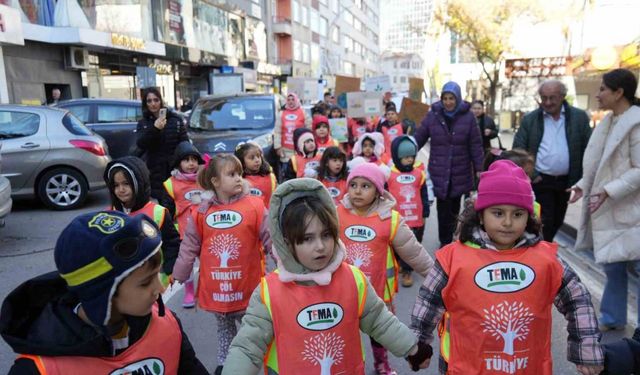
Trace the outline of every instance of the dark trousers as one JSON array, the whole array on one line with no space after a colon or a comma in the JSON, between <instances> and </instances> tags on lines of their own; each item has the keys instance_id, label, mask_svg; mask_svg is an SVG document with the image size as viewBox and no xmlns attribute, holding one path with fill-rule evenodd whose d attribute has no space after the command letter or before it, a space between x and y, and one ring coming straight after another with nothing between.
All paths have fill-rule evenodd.
<instances>
[{"instance_id":1,"label":"dark trousers","mask_svg":"<svg viewBox=\"0 0 640 375\"><path fill-rule=\"evenodd\" d=\"M453 240L453 235L455 231L461 204L461 196L456 197L449 197L445 199L441 199L437 198L438 226L438 231L440 246L443 246L452 242Z\"/></svg>"},{"instance_id":2,"label":"dark trousers","mask_svg":"<svg viewBox=\"0 0 640 375\"><path fill-rule=\"evenodd\" d=\"M394 249L395 256L402 272L406 272L411 273L414 269L408 264L400 257L398 255ZM414 235L419 243L422 244L423 235L424 231L424 226L420 226L422 227L417 227L411 228L411 229L414 234Z\"/></svg>"},{"instance_id":3,"label":"dark trousers","mask_svg":"<svg viewBox=\"0 0 640 375\"><path fill-rule=\"evenodd\" d=\"M543 226L543 236L545 241L552 242L556 234L563 223L567 209L570 193L565 190L568 188L568 176L552 176L540 173L542 180L537 183L533 184L533 188L537 201L541 207L541 219Z\"/></svg>"}]
</instances>

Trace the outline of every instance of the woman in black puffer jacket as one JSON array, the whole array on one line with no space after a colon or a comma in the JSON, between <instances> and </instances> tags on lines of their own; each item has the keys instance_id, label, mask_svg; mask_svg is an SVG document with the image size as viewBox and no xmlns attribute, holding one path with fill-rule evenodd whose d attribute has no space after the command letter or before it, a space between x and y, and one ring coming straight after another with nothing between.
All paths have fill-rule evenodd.
<instances>
[{"instance_id":1,"label":"woman in black puffer jacket","mask_svg":"<svg viewBox=\"0 0 640 375\"><path fill-rule=\"evenodd\" d=\"M143 91L142 102L143 118L137 123L137 146L145 154L146 164L150 172L151 190L151 196L159 201L163 198L164 191L162 183L169 177L172 167L172 160L176 146L181 142L189 140L183 121L177 114L167 110L166 118L159 117L160 109L165 108L159 90L155 88L150 88Z\"/></svg>"}]
</instances>

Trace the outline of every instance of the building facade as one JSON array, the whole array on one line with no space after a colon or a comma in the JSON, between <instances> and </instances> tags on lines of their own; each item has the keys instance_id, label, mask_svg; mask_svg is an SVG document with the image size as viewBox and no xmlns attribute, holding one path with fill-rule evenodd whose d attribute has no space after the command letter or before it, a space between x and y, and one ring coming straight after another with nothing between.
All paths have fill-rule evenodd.
<instances>
[{"instance_id":1,"label":"building facade","mask_svg":"<svg viewBox=\"0 0 640 375\"><path fill-rule=\"evenodd\" d=\"M379 74L380 70L378 62L380 53L379 44L379 12L380 0L357 0L346 5L341 0L270 0L273 6L272 19L272 42L275 59L284 73L297 77L322 78L328 80L330 87L333 76L340 75L367 77Z\"/></svg>"},{"instance_id":2,"label":"building facade","mask_svg":"<svg viewBox=\"0 0 640 375\"><path fill-rule=\"evenodd\" d=\"M392 84L393 92L397 94L401 93L405 93L409 91L409 78L424 78L424 62L421 56L416 53L409 53L391 52L387 51L382 54L381 59L382 70L384 74L389 76Z\"/></svg>"},{"instance_id":3,"label":"building facade","mask_svg":"<svg viewBox=\"0 0 640 375\"><path fill-rule=\"evenodd\" d=\"M391 50L406 53L415 53L423 55L426 40L425 36L430 25L433 16L436 0L385 0L381 2L381 14L383 15L380 21L381 29L381 47L382 51Z\"/></svg>"}]
</instances>

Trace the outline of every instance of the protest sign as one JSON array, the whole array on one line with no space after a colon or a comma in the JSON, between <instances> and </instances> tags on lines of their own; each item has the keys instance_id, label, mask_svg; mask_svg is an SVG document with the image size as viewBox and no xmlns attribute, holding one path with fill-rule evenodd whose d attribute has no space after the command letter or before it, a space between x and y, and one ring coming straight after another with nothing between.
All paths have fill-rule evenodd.
<instances>
[{"instance_id":1,"label":"protest sign","mask_svg":"<svg viewBox=\"0 0 640 375\"><path fill-rule=\"evenodd\" d=\"M337 142L341 143L345 143L348 141L348 137L347 118L334 118L329 120L329 124L332 138L336 140Z\"/></svg>"},{"instance_id":2,"label":"protest sign","mask_svg":"<svg viewBox=\"0 0 640 375\"><path fill-rule=\"evenodd\" d=\"M379 76L366 78L365 83L365 91L370 92L378 92L382 94L386 92L392 92L391 80L389 75L385 75L383 76Z\"/></svg>"}]
</instances>

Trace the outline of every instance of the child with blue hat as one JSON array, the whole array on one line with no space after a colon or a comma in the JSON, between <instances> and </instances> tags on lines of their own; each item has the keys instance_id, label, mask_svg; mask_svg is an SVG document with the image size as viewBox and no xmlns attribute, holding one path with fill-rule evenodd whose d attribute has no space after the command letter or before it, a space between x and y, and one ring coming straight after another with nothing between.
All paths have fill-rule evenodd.
<instances>
[{"instance_id":1,"label":"child with blue hat","mask_svg":"<svg viewBox=\"0 0 640 375\"><path fill-rule=\"evenodd\" d=\"M163 290L159 275L162 263L161 238L157 225L146 215L131 216L115 211L102 211L79 215L62 231L55 246L54 255L57 270L27 281L10 293L3 303L0 318L0 334L18 355L9 373L52 374L82 373L90 370L96 373L175 373L206 374L176 316L171 312L166 312L160 296Z\"/></svg>"}]
</instances>

